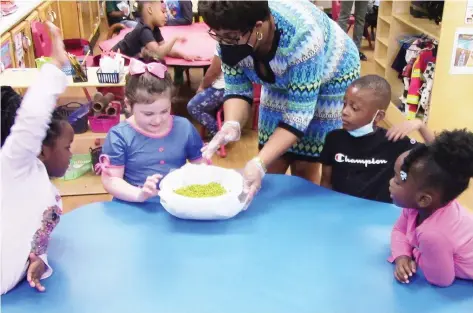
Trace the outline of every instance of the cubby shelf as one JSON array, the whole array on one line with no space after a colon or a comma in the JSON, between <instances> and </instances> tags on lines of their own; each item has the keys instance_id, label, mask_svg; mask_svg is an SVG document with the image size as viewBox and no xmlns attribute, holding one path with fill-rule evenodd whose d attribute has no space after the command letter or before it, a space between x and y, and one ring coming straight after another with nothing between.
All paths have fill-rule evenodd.
<instances>
[{"instance_id":1,"label":"cubby shelf","mask_svg":"<svg viewBox=\"0 0 473 313\"><path fill-rule=\"evenodd\" d=\"M415 35L424 34L433 39L437 40L439 44L437 51L435 76L428 115L427 125L431 130L438 132L445 129L467 128L473 132L473 118L471 102L466 99L473 99L473 75L451 75L450 70L452 55L459 52L453 50L456 32L459 28L470 27L464 24L466 0L445 0L442 21L439 25L427 18L416 18L411 15L411 1L399 0L384 0L380 2L377 29L377 34L374 57L375 63L375 73L384 77L390 83L392 91L391 103L387 111L385 122L389 126L396 125L405 121L405 114L398 109L400 102L399 98L404 90L404 85L397 72L391 67L400 49L399 38L408 35ZM471 187L460 199L462 203L473 209L473 191ZM420 139L419 133L410 135L416 139Z\"/></svg>"}]
</instances>

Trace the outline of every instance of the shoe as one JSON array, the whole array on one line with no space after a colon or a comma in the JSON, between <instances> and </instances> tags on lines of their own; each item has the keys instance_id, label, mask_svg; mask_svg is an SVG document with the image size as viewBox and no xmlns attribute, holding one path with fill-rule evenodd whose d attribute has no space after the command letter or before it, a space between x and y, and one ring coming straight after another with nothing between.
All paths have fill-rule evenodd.
<instances>
[{"instance_id":1,"label":"shoe","mask_svg":"<svg viewBox=\"0 0 473 313\"><path fill-rule=\"evenodd\" d=\"M366 56L363 52L362 53L360 50L359 55L361 61L366 61L368 60Z\"/></svg>"}]
</instances>

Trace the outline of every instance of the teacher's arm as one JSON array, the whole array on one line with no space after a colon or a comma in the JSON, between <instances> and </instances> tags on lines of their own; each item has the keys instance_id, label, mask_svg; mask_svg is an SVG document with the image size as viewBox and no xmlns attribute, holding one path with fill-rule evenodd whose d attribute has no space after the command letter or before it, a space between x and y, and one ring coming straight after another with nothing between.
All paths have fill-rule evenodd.
<instances>
[{"instance_id":1,"label":"teacher's arm","mask_svg":"<svg viewBox=\"0 0 473 313\"><path fill-rule=\"evenodd\" d=\"M205 89L211 87L212 85L222 72L221 67L222 64L220 58L216 55L215 55L212 60L211 64L207 70L200 84L199 89Z\"/></svg>"},{"instance_id":2,"label":"teacher's arm","mask_svg":"<svg viewBox=\"0 0 473 313\"><path fill-rule=\"evenodd\" d=\"M224 108L225 121L239 122L241 128L247 123L251 110L251 106L253 102L253 85L249 78L245 74L243 69L237 66L233 67L228 66L222 62L222 70L224 74L225 87Z\"/></svg>"},{"instance_id":3,"label":"teacher's arm","mask_svg":"<svg viewBox=\"0 0 473 313\"><path fill-rule=\"evenodd\" d=\"M204 159L210 160L219 147L225 145L230 142L234 142L240 140L241 129L247 122L250 111L250 107L253 101L253 87L252 83L245 73L244 70L238 67L230 67L222 62L222 70L224 74L225 88L225 94L223 102L224 114L225 122L219 131L207 145L202 150Z\"/></svg>"},{"instance_id":4,"label":"teacher's arm","mask_svg":"<svg viewBox=\"0 0 473 313\"><path fill-rule=\"evenodd\" d=\"M260 152L259 156L264 164L268 166L296 143L299 139L303 137L308 127L314 116L319 92L322 80L322 73L324 61L322 63L323 51L316 51L313 56L304 61L300 60L291 60L289 70L289 78L287 104L286 110L278 126Z\"/></svg>"}]
</instances>

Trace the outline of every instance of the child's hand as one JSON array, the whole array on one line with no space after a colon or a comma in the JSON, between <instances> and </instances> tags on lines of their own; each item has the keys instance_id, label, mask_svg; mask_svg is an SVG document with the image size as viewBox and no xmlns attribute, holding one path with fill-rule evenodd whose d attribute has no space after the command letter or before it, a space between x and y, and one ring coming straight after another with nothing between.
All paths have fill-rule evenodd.
<instances>
[{"instance_id":1,"label":"child's hand","mask_svg":"<svg viewBox=\"0 0 473 313\"><path fill-rule=\"evenodd\" d=\"M183 36L176 36L175 38L176 42L183 43L187 42L187 38Z\"/></svg>"},{"instance_id":2,"label":"child's hand","mask_svg":"<svg viewBox=\"0 0 473 313\"><path fill-rule=\"evenodd\" d=\"M41 292L45 291L45 287L41 285L40 280L42 276L46 271L46 266L42 259L37 256L33 253L30 253L29 260L30 263L27 272L27 280L29 284L32 288L36 288L37 290Z\"/></svg>"},{"instance_id":3,"label":"child's hand","mask_svg":"<svg viewBox=\"0 0 473 313\"><path fill-rule=\"evenodd\" d=\"M157 188L159 181L162 177L162 175L158 174L154 174L156 175L148 176L145 183L141 189L140 193L137 200L140 202L143 202L149 199L158 195L159 191Z\"/></svg>"},{"instance_id":4,"label":"child's hand","mask_svg":"<svg viewBox=\"0 0 473 313\"><path fill-rule=\"evenodd\" d=\"M198 90L197 88L196 94L198 94L204 91L205 88L202 87L202 85L199 85Z\"/></svg>"},{"instance_id":5,"label":"child's hand","mask_svg":"<svg viewBox=\"0 0 473 313\"><path fill-rule=\"evenodd\" d=\"M389 129L386 135L388 139L389 140L395 142L398 140L403 138L412 132L418 130L423 126L423 122L419 119L413 119L392 127Z\"/></svg>"},{"instance_id":6,"label":"child's hand","mask_svg":"<svg viewBox=\"0 0 473 313\"><path fill-rule=\"evenodd\" d=\"M47 24L51 35L52 45L52 51L51 55L52 59L52 63L60 69L64 66L68 64L69 60L67 56L63 40L61 37L61 33L59 28L54 25L53 23L48 21Z\"/></svg>"},{"instance_id":7,"label":"child's hand","mask_svg":"<svg viewBox=\"0 0 473 313\"><path fill-rule=\"evenodd\" d=\"M395 263L395 270L394 275L397 280L402 283L409 283L409 277L412 277L416 272L416 264L414 260L413 261L411 257L405 256L401 256L396 258Z\"/></svg>"}]
</instances>

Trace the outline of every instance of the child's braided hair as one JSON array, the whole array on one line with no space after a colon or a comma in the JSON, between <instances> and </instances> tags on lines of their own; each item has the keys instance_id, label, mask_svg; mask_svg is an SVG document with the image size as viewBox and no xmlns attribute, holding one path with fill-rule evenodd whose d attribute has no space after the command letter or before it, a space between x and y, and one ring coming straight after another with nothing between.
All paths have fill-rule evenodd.
<instances>
[{"instance_id":1,"label":"child's braided hair","mask_svg":"<svg viewBox=\"0 0 473 313\"><path fill-rule=\"evenodd\" d=\"M6 139L9 135L14 124L18 109L19 109L23 98L9 86L1 86L1 147L4 144ZM52 146L61 133L61 123L67 122L66 117L57 110L54 110L52 114L51 120L46 136L43 141L44 145Z\"/></svg>"}]
</instances>

